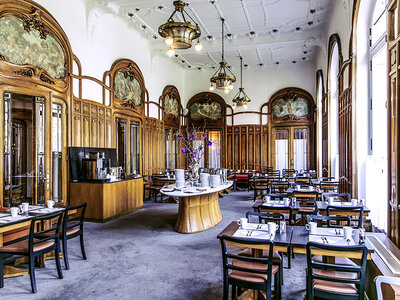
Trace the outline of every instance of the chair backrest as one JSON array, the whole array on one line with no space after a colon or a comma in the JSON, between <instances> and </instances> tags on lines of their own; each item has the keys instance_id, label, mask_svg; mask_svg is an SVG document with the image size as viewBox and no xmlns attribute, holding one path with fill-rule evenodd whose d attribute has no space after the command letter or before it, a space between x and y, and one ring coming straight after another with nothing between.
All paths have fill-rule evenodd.
<instances>
[{"instance_id":1,"label":"chair backrest","mask_svg":"<svg viewBox=\"0 0 400 300\"><path fill-rule=\"evenodd\" d=\"M275 206L266 204L262 204L264 205L257 207L258 213L275 214L279 214L279 217L278 215L274 216L270 216L272 217L271 221L284 221L285 219L285 215L289 216L287 220L289 225L292 225L293 221L293 214L292 207L290 206Z\"/></svg>"},{"instance_id":2,"label":"chair backrest","mask_svg":"<svg viewBox=\"0 0 400 300\"><path fill-rule=\"evenodd\" d=\"M30 228L29 241L29 252L33 254L34 246L45 245L50 241L54 241L54 246L59 244L59 240L62 216L65 211L61 210L60 211L47 215L34 217L31 222ZM44 223L50 223L47 229L44 229L46 224ZM51 226L51 223L55 223L55 226Z\"/></svg>"},{"instance_id":3,"label":"chair backrest","mask_svg":"<svg viewBox=\"0 0 400 300\"><path fill-rule=\"evenodd\" d=\"M319 195L320 194L316 191L312 191L304 190L305 191L299 190L297 190L292 192L293 197L296 197L296 200L307 201L318 201Z\"/></svg>"},{"instance_id":4,"label":"chair backrest","mask_svg":"<svg viewBox=\"0 0 400 300\"><path fill-rule=\"evenodd\" d=\"M285 181L271 181L270 183L271 191L273 192L280 191L278 192L283 192L287 190L289 188L290 184L289 182Z\"/></svg>"},{"instance_id":5,"label":"chair backrest","mask_svg":"<svg viewBox=\"0 0 400 300\"><path fill-rule=\"evenodd\" d=\"M269 193L265 196L269 196L271 200L278 200L280 201L284 199L282 198L287 198L290 196L286 193Z\"/></svg>"},{"instance_id":6,"label":"chair backrest","mask_svg":"<svg viewBox=\"0 0 400 300\"><path fill-rule=\"evenodd\" d=\"M269 172L272 172L273 170L273 168L271 167L265 167L263 166L261 170L263 174L265 174Z\"/></svg>"},{"instance_id":7,"label":"chair backrest","mask_svg":"<svg viewBox=\"0 0 400 300\"><path fill-rule=\"evenodd\" d=\"M79 227L79 232L77 232L77 234L82 232L83 229L84 217L87 205L86 203L85 203L78 206L71 206L67 207L64 213L63 224L63 229L62 233L64 239L66 236L68 228L69 229L75 228ZM74 210L78 211L74 214L70 215L69 212L74 211Z\"/></svg>"},{"instance_id":8,"label":"chair backrest","mask_svg":"<svg viewBox=\"0 0 400 300\"><path fill-rule=\"evenodd\" d=\"M351 195L348 193L324 193L321 195L321 199L322 201L326 201L326 199L324 198L331 197L338 197L339 199L342 198L345 200L343 201L350 202L351 200Z\"/></svg>"},{"instance_id":9,"label":"chair backrest","mask_svg":"<svg viewBox=\"0 0 400 300\"><path fill-rule=\"evenodd\" d=\"M284 221L285 219L284 214L276 212L277 213L273 212L272 213L273 209L271 209L271 212L261 212L259 207L259 212L254 212L250 211L246 213L246 217L249 221L250 223L251 219L250 216L254 216L258 218L258 223L263 223L274 222L278 224L279 226L280 221Z\"/></svg>"},{"instance_id":10,"label":"chair backrest","mask_svg":"<svg viewBox=\"0 0 400 300\"><path fill-rule=\"evenodd\" d=\"M336 192L338 191L339 183L335 181L321 181L320 184L320 188L322 192Z\"/></svg>"},{"instance_id":11,"label":"chair backrest","mask_svg":"<svg viewBox=\"0 0 400 300\"><path fill-rule=\"evenodd\" d=\"M269 179L266 177L254 177L254 186L256 187L258 187L263 186L261 187L267 186L268 188L269 184Z\"/></svg>"},{"instance_id":12,"label":"chair backrest","mask_svg":"<svg viewBox=\"0 0 400 300\"><path fill-rule=\"evenodd\" d=\"M269 176L276 177L280 177L281 175L279 170L268 170L267 173Z\"/></svg>"},{"instance_id":13,"label":"chair backrest","mask_svg":"<svg viewBox=\"0 0 400 300\"><path fill-rule=\"evenodd\" d=\"M364 207L362 206L342 206L328 205L327 208L327 215L330 216L334 215L343 216L350 216L351 221L357 223L357 225L352 225L352 227L357 228L362 228L363 222L363 217Z\"/></svg>"},{"instance_id":14,"label":"chair backrest","mask_svg":"<svg viewBox=\"0 0 400 300\"><path fill-rule=\"evenodd\" d=\"M398 277L384 276L380 275L382 276L377 276L375 279L376 290L377 292L377 300L381 300L385 299L383 297L381 284L383 283L385 284L389 284L397 286L400 286L400 278Z\"/></svg>"},{"instance_id":15,"label":"chair backrest","mask_svg":"<svg viewBox=\"0 0 400 300\"><path fill-rule=\"evenodd\" d=\"M151 176L149 175L144 175L142 176L143 180L143 184L150 184L152 183Z\"/></svg>"},{"instance_id":16,"label":"chair backrest","mask_svg":"<svg viewBox=\"0 0 400 300\"><path fill-rule=\"evenodd\" d=\"M306 247L307 253L307 295L312 299L318 295L313 289L313 284L314 280L321 280L325 282L338 282L351 284L355 284L360 295L364 296L365 284L365 278L367 259L367 249L365 245L343 246L331 245L313 242L308 242ZM359 253L360 260L356 262L356 265L342 265L313 261L313 255L316 251L320 250L330 251L338 253L343 252L347 252L349 251ZM325 276L316 270L326 270L339 272L347 275L340 275L341 278ZM356 273L357 277L351 277L352 273ZM336 298L339 299L340 295Z\"/></svg>"},{"instance_id":17,"label":"chair backrest","mask_svg":"<svg viewBox=\"0 0 400 300\"><path fill-rule=\"evenodd\" d=\"M237 182L241 182L246 183L249 181L249 174L247 173L236 173L235 175L235 179Z\"/></svg>"},{"instance_id":18,"label":"chair backrest","mask_svg":"<svg viewBox=\"0 0 400 300\"><path fill-rule=\"evenodd\" d=\"M296 173L297 175L297 171L294 169L283 169L282 172L282 176L285 177L291 177L295 175Z\"/></svg>"},{"instance_id":19,"label":"chair backrest","mask_svg":"<svg viewBox=\"0 0 400 300\"><path fill-rule=\"evenodd\" d=\"M228 280L228 276L230 272L234 270L239 271L260 275L267 275L267 281L264 283L258 283L261 288L266 291L267 295L267 299L271 299L272 266L273 250L274 243L269 240L245 238L241 238L226 236L222 236L220 240L221 242L222 257L223 263L223 271L224 281ZM231 252L229 245L243 245L243 247L252 248L256 247L259 248L265 248L268 252L268 257L263 257L259 258L243 256L237 255L235 251ZM251 268L247 268L232 264L233 260L258 264L260 264L260 269ZM265 266L267 268L265 271Z\"/></svg>"},{"instance_id":20,"label":"chair backrest","mask_svg":"<svg viewBox=\"0 0 400 300\"><path fill-rule=\"evenodd\" d=\"M344 216L335 216L315 215L308 215L307 218L307 222L317 222L317 226L320 227L324 227L326 226L332 228L340 228L343 226L350 226L351 222L350 217Z\"/></svg>"}]
</instances>

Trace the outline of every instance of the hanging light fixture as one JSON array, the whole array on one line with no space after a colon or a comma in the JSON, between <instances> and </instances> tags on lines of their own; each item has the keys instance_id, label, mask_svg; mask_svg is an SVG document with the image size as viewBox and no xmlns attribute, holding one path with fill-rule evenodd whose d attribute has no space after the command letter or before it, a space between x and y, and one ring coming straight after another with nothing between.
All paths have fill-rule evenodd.
<instances>
[{"instance_id":1,"label":"hanging light fixture","mask_svg":"<svg viewBox=\"0 0 400 300\"><path fill-rule=\"evenodd\" d=\"M224 53L224 23L225 19L221 18L222 24L222 60L221 58L220 66L214 74L210 80L211 84L209 89L212 91L216 88L225 91L225 93L229 93L230 90L233 89L233 84L236 80L236 78L232 72L227 67L227 63L225 62ZM215 88L214 86L215 83Z\"/></svg>"},{"instance_id":2,"label":"hanging light fixture","mask_svg":"<svg viewBox=\"0 0 400 300\"><path fill-rule=\"evenodd\" d=\"M173 4L175 7L174 11L168 19L167 22L158 27L158 31L159 35L165 39L165 43L169 46L169 49L186 49L191 47L193 40L198 39L195 47L198 52L202 47L200 43L199 38L201 34L200 28L193 18L184 10L186 3L182 1L174 1ZM173 19L175 15L179 15L180 12L182 21L183 22L177 21ZM191 23L193 20L194 24Z\"/></svg>"},{"instance_id":3,"label":"hanging light fixture","mask_svg":"<svg viewBox=\"0 0 400 300\"><path fill-rule=\"evenodd\" d=\"M241 84L238 92L235 96L233 100L232 99L233 104L232 108L234 109L237 107L243 106L244 109L247 109L247 103L251 101L250 99L244 91L242 80L243 59L244 58L240 57L241 65L240 72L240 76Z\"/></svg>"}]
</instances>

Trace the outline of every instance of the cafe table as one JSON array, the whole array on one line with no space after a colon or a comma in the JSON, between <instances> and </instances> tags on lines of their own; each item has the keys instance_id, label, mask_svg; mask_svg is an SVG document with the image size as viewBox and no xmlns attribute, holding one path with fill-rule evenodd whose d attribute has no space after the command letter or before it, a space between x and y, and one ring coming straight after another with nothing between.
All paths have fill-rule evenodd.
<instances>
[{"instance_id":1,"label":"cafe table","mask_svg":"<svg viewBox=\"0 0 400 300\"><path fill-rule=\"evenodd\" d=\"M255 202L252 207L253 211L258 212L261 206L261 212L268 212L267 206L285 207L284 206L282 201L270 201L270 203L263 202L265 201L261 199ZM316 201L317 209L320 215L327 215L327 211L328 203L324 201ZM297 199L295 205L289 205L292 209L293 214L297 214L300 207L301 201ZM335 201L331 206L351 207L351 202L345 202ZM350 216L354 217L358 215L358 212L352 212L340 211L340 215L346 216ZM369 216L370 210L368 207L364 206L363 216ZM274 210L275 213L280 211ZM265 209L262 208L265 207Z\"/></svg>"},{"instance_id":2,"label":"cafe table","mask_svg":"<svg viewBox=\"0 0 400 300\"><path fill-rule=\"evenodd\" d=\"M0 211L0 247L2 247L4 243L20 237L21 236L15 236L10 238L4 239L10 231L17 230L25 229L29 230L32 218L38 216L43 216L60 211L66 209L63 207L56 207L50 209L44 206L36 205L29 205L29 210L23 214L12 217L9 210L4 210ZM3 272L4 270L4 278L19 276L28 276L28 270L7 265L4 265ZM44 266L43 262L41 266Z\"/></svg>"},{"instance_id":3,"label":"cafe table","mask_svg":"<svg viewBox=\"0 0 400 300\"><path fill-rule=\"evenodd\" d=\"M180 233L194 233L207 230L217 225L222 219L222 215L219 204L219 193L231 187L233 182L227 180L227 183L219 187L213 188L190 187L179 189L176 186L164 187L159 191L164 195L179 199L179 207L177 219L175 226L175 230Z\"/></svg>"},{"instance_id":4,"label":"cafe table","mask_svg":"<svg viewBox=\"0 0 400 300\"><path fill-rule=\"evenodd\" d=\"M343 229L331 228L324 227L318 228L316 234L311 235L305 226L294 226L291 239L291 245L293 253L306 254L306 246L309 241L332 245L346 246L359 245L358 229L353 230L353 235L351 241L347 242L343 235ZM327 262L334 264L335 262L335 257L345 257L355 259L360 259L360 253L349 250L344 252L343 251L337 252L324 249L316 249L312 251L314 255L321 255L326 258ZM375 252L373 245L366 238L365 243L368 254L366 259L371 260L371 254Z\"/></svg>"}]
</instances>

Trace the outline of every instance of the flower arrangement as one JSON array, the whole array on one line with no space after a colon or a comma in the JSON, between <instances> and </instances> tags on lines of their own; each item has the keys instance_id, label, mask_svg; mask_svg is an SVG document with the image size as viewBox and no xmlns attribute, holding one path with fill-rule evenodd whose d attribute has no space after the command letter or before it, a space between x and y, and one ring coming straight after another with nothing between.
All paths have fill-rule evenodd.
<instances>
[{"instance_id":1,"label":"flower arrangement","mask_svg":"<svg viewBox=\"0 0 400 300\"><path fill-rule=\"evenodd\" d=\"M197 181L199 177L198 171L199 165L200 160L204 154L204 144L211 147L212 143L208 138L207 130L201 130L193 126L191 129L186 129L186 133L178 132L177 137L178 141L182 148L182 152L188 160L188 167L190 180ZM201 139L197 139L200 135L201 132ZM196 143L195 141L201 141Z\"/></svg>"}]
</instances>

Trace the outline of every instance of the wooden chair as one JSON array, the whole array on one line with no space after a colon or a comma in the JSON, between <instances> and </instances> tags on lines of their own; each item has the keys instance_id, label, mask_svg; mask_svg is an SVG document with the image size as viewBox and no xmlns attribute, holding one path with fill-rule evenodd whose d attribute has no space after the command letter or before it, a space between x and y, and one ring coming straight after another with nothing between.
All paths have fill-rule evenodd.
<instances>
[{"instance_id":1,"label":"wooden chair","mask_svg":"<svg viewBox=\"0 0 400 300\"><path fill-rule=\"evenodd\" d=\"M83 226L85 213L87 204L85 203L78 206L71 206L67 208L64 213L62 228L60 235L60 238L62 242L63 254L64 259L65 267L68 271L70 269L69 264L67 246L67 241L73 238L78 237L80 238L80 244L82 256L85 261L87 258L84 245L83 230ZM78 212L70 216L69 212L75 210Z\"/></svg>"},{"instance_id":2,"label":"wooden chair","mask_svg":"<svg viewBox=\"0 0 400 300\"><path fill-rule=\"evenodd\" d=\"M248 191L249 191L249 174L247 173L239 173L235 174L235 180L234 178L235 184L235 192L237 187L241 187Z\"/></svg>"},{"instance_id":3,"label":"wooden chair","mask_svg":"<svg viewBox=\"0 0 400 300\"><path fill-rule=\"evenodd\" d=\"M337 193L338 191L339 183L335 181L321 181L319 185L322 193L332 193L330 192Z\"/></svg>"},{"instance_id":4,"label":"wooden chair","mask_svg":"<svg viewBox=\"0 0 400 300\"><path fill-rule=\"evenodd\" d=\"M307 253L307 299L313 299L317 298L322 299L364 299L365 282L365 278L367 259L367 249L364 245L348 246L344 246L330 245L312 242L309 242L306 247ZM314 261L312 252L320 250L333 251L337 253L350 251L355 252L359 252L360 256L360 263L351 266L347 265L331 264Z\"/></svg>"},{"instance_id":5,"label":"wooden chair","mask_svg":"<svg viewBox=\"0 0 400 300\"><path fill-rule=\"evenodd\" d=\"M142 176L143 180L143 200L145 200L146 194L147 189L149 192L149 199L151 196L150 189L149 189L152 183L151 176L149 175L144 175Z\"/></svg>"},{"instance_id":6,"label":"wooden chair","mask_svg":"<svg viewBox=\"0 0 400 300\"><path fill-rule=\"evenodd\" d=\"M270 193L282 193L286 192L286 190L290 187L290 183L286 181L271 181L270 184Z\"/></svg>"},{"instance_id":7,"label":"wooden chair","mask_svg":"<svg viewBox=\"0 0 400 300\"><path fill-rule=\"evenodd\" d=\"M263 166L261 170L262 172L262 174L268 174L268 172L272 172L273 171L273 167L265 167Z\"/></svg>"},{"instance_id":8,"label":"wooden chair","mask_svg":"<svg viewBox=\"0 0 400 300\"><path fill-rule=\"evenodd\" d=\"M364 207L362 206L342 206L328 205L327 208L327 215L330 216L334 215L343 216L349 216L351 221L351 226L354 228L362 228L363 224L363 217Z\"/></svg>"},{"instance_id":9,"label":"wooden chair","mask_svg":"<svg viewBox=\"0 0 400 300\"><path fill-rule=\"evenodd\" d=\"M338 228L342 228L342 226L350 226L351 222L350 218L347 216L334 216L314 215L309 215L307 218L307 222L317 222L317 226L319 227ZM343 265L356 265L352 260L346 257L336 257L335 260L336 264ZM313 255L313 260L317 262L323 262L323 256L321 255Z\"/></svg>"},{"instance_id":10,"label":"wooden chair","mask_svg":"<svg viewBox=\"0 0 400 300\"><path fill-rule=\"evenodd\" d=\"M160 182L159 180L160 176L158 175L153 175L151 178L151 183L149 187L145 189L147 189L150 191L149 198L151 198L151 195L154 195L154 202L157 202L157 195L160 193L161 197L161 203L163 200L163 196L160 192L161 188L164 186L164 183Z\"/></svg>"},{"instance_id":11,"label":"wooden chair","mask_svg":"<svg viewBox=\"0 0 400 300\"><path fill-rule=\"evenodd\" d=\"M258 195L264 195L262 194L268 192L269 186L269 179L266 177L255 177L254 180L254 188L253 186L254 192L254 201L255 201Z\"/></svg>"},{"instance_id":12,"label":"wooden chair","mask_svg":"<svg viewBox=\"0 0 400 300\"><path fill-rule=\"evenodd\" d=\"M308 176L298 176L296 177L295 178L295 183L304 183L309 185L310 183L311 185L311 178Z\"/></svg>"},{"instance_id":13,"label":"wooden chair","mask_svg":"<svg viewBox=\"0 0 400 300\"><path fill-rule=\"evenodd\" d=\"M59 258L60 230L63 212L62 210L53 214L40 217L36 217L31 220L29 234L28 238L21 241L9 244L0 248L0 288L4 288L3 261L6 254L28 256L29 271L32 291L33 293L37 293L35 274L35 263L38 257L46 253L53 251L55 252L55 259L57 268L58 276L61 280L63 277ZM56 225L54 228L50 227L49 229L43 229L45 223L54 221ZM43 235L48 235L44 239Z\"/></svg>"},{"instance_id":14,"label":"wooden chair","mask_svg":"<svg viewBox=\"0 0 400 300\"><path fill-rule=\"evenodd\" d=\"M400 278L398 277L384 276L380 275L375 278L375 282L377 294L377 300L384 300L382 292L382 289L381 284L388 284L398 286L400 286Z\"/></svg>"},{"instance_id":15,"label":"wooden chair","mask_svg":"<svg viewBox=\"0 0 400 300\"><path fill-rule=\"evenodd\" d=\"M283 169L282 172L282 176L285 177L293 177L296 173L297 175L297 171L294 169Z\"/></svg>"},{"instance_id":16,"label":"wooden chair","mask_svg":"<svg viewBox=\"0 0 400 300\"><path fill-rule=\"evenodd\" d=\"M295 191L291 194L300 202L298 212L301 216L300 220L295 220L296 225L304 225L306 221L306 216L309 215L316 215L317 213L317 208L316 201L318 201L318 196L319 196L318 192L314 191L302 191L298 190L300 191Z\"/></svg>"},{"instance_id":17,"label":"wooden chair","mask_svg":"<svg viewBox=\"0 0 400 300\"><path fill-rule=\"evenodd\" d=\"M222 236L220 241L221 245L223 265L223 299L227 300L229 292L229 285L232 285L232 300L236 297L238 287L239 294L242 288L265 291L267 300L272 299L272 277L274 274L274 289L275 299L280 299L281 294L279 280L279 267L273 264L273 248L274 244L271 240L266 240L246 238L241 238ZM268 257L257 257L238 255L233 252L227 250L230 245L241 245L247 248L252 248L257 247L258 249L263 248L268 252Z\"/></svg>"},{"instance_id":18,"label":"wooden chair","mask_svg":"<svg viewBox=\"0 0 400 300\"><path fill-rule=\"evenodd\" d=\"M273 177L280 178L281 176L280 171L278 170L268 170L267 173L268 176Z\"/></svg>"}]
</instances>

